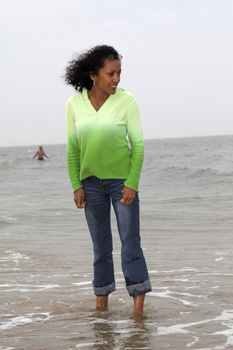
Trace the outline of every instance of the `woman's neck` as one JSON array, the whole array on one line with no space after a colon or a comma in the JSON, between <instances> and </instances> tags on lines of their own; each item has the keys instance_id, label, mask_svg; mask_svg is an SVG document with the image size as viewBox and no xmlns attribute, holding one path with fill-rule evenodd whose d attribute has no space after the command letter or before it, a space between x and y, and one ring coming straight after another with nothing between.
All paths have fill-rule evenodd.
<instances>
[{"instance_id":1,"label":"woman's neck","mask_svg":"<svg viewBox=\"0 0 233 350\"><path fill-rule=\"evenodd\" d=\"M110 95L97 88L96 86L93 86L91 90L88 91L88 96L91 103L96 110L98 110L103 105Z\"/></svg>"},{"instance_id":2,"label":"woman's neck","mask_svg":"<svg viewBox=\"0 0 233 350\"><path fill-rule=\"evenodd\" d=\"M101 101L105 101L109 96L110 95L104 92L104 91L100 89L95 85L93 85L93 86L89 92L89 96L90 96L97 100Z\"/></svg>"}]
</instances>

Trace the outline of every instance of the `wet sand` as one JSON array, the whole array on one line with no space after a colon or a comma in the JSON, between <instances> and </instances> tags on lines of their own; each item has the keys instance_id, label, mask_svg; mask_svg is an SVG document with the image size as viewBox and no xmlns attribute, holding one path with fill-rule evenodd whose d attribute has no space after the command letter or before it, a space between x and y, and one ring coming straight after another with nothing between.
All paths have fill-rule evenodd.
<instances>
[{"instance_id":1,"label":"wet sand","mask_svg":"<svg viewBox=\"0 0 233 350\"><path fill-rule=\"evenodd\" d=\"M145 304L145 315L141 321L135 320L131 317L132 302L125 289L123 277L120 270L119 253L117 248L115 255L116 264L119 268L116 273L117 291L110 296L109 308L107 312L94 312L94 298L91 285L92 274L90 264L79 273L75 272L77 255L69 252L70 244L66 242L59 250L53 252L50 239L37 252L22 248L21 243L17 254L13 249L7 250L1 248L1 264L2 268L1 289L1 321L0 325L1 339L1 350L22 349L88 349L170 349L174 350L187 349L233 349L233 318L232 259L233 253L231 249L232 237L231 231L224 234L225 239L214 237L213 233L202 233L184 232L178 238L171 229L170 232L156 234L156 248L143 247L147 258L153 289L147 296ZM82 243L80 248L86 249L87 255L91 254L90 249ZM151 269L151 265L156 266L156 270ZM115 239L117 242L117 235L115 231Z\"/></svg>"}]
</instances>

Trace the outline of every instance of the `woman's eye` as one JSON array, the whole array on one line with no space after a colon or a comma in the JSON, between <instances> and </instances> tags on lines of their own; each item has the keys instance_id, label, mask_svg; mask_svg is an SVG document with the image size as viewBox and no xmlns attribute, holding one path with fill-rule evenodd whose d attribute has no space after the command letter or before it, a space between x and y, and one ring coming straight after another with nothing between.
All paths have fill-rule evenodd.
<instances>
[{"instance_id":1,"label":"woman's eye","mask_svg":"<svg viewBox=\"0 0 233 350\"><path fill-rule=\"evenodd\" d=\"M110 72L108 73L107 74L107 75L112 77L113 75L114 77L115 72ZM116 72L116 73L119 77L121 74L121 70L120 72Z\"/></svg>"}]
</instances>

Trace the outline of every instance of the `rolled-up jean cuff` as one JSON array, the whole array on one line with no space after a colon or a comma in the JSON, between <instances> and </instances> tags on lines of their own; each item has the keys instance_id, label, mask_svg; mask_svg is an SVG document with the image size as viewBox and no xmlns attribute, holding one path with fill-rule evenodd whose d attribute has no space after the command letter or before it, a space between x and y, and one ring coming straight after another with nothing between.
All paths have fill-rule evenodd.
<instances>
[{"instance_id":1,"label":"rolled-up jean cuff","mask_svg":"<svg viewBox=\"0 0 233 350\"><path fill-rule=\"evenodd\" d=\"M111 293L116 290L116 285L115 281L110 284L106 286L102 287L95 287L94 282L92 282L92 287L93 285L94 292L96 296L105 296Z\"/></svg>"},{"instance_id":2,"label":"rolled-up jean cuff","mask_svg":"<svg viewBox=\"0 0 233 350\"><path fill-rule=\"evenodd\" d=\"M129 295L133 297L139 295L144 294L148 292L152 291L152 289L151 284L149 279L141 283L128 286L127 287L127 288Z\"/></svg>"}]
</instances>

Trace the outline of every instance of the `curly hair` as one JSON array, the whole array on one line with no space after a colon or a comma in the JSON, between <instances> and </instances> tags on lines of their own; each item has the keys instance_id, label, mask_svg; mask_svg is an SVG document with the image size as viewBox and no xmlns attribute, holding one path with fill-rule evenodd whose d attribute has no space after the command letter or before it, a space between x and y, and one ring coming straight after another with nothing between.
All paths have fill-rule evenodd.
<instances>
[{"instance_id":1,"label":"curly hair","mask_svg":"<svg viewBox=\"0 0 233 350\"><path fill-rule=\"evenodd\" d=\"M99 69L103 67L105 59L116 60L121 60L122 56L111 46L103 45L98 45L83 53L79 55L75 59L71 60L66 68L65 81L68 85L72 85L76 90L82 92L83 88L89 90L93 87L93 82L89 75L94 75L98 74Z\"/></svg>"}]
</instances>

